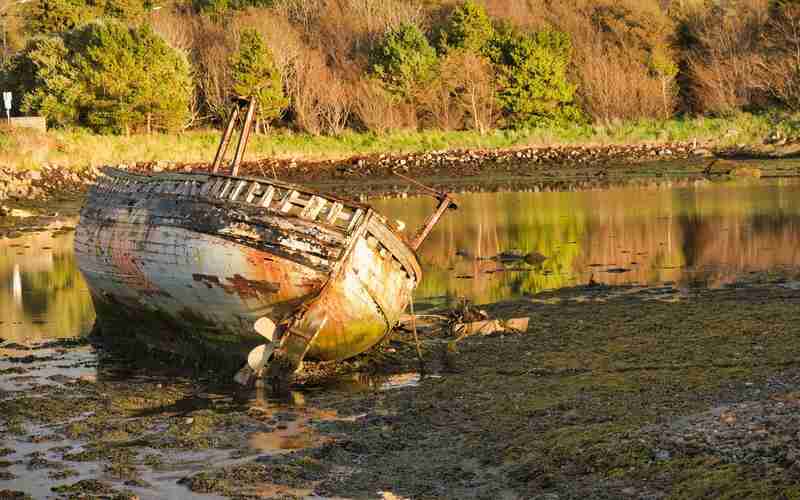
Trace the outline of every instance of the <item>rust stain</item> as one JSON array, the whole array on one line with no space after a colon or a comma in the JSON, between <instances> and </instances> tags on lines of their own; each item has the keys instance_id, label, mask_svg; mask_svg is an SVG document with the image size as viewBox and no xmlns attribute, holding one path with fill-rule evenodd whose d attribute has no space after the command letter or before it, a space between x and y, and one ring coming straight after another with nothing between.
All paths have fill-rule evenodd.
<instances>
[{"instance_id":1,"label":"rust stain","mask_svg":"<svg viewBox=\"0 0 800 500\"><path fill-rule=\"evenodd\" d=\"M195 282L199 282L204 284L210 289L216 285L220 287L221 283L218 277L216 276L195 273L191 275Z\"/></svg>"},{"instance_id":2,"label":"rust stain","mask_svg":"<svg viewBox=\"0 0 800 500\"><path fill-rule=\"evenodd\" d=\"M239 274L235 274L232 278L226 278L232 284L224 287L227 292L235 292L241 299L250 298L256 298L260 296L268 295L276 293L280 291L280 284L268 281L252 280L245 278Z\"/></svg>"}]
</instances>

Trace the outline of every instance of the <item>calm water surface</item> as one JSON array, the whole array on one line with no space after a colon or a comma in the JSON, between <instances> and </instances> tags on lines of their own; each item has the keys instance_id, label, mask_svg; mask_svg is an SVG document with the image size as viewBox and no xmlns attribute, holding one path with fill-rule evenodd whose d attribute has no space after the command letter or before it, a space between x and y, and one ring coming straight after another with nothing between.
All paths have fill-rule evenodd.
<instances>
[{"instance_id":1,"label":"calm water surface","mask_svg":"<svg viewBox=\"0 0 800 500\"><path fill-rule=\"evenodd\" d=\"M586 284L591 280L607 284L674 285L681 287L717 287L761 273L792 279L800 275L800 180L780 179L746 183L720 183L698 182L678 187L665 185L576 192L506 192L457 195L461 209L447 213L420 251L425 276L417 295L420 302L466 297L480 303L522 296L550 289ZM0 239L0 338L15 341L76 336L89 331L94 317L89 294L74 261L71 232L47 231L10 239ZM372 206L391 218L405 221L408 234L421 224L434 205L433 199L415 198L374 200ZM524 262L500 262L491 258L510 250L537 252L547 259L533 266Z\"/></svg>"}]
</instances>

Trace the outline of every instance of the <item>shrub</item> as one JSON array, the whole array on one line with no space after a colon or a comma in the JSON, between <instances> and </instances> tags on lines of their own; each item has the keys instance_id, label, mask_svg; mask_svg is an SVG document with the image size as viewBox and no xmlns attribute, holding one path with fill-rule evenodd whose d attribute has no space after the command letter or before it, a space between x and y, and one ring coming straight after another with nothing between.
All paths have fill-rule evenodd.
<instances>
[{"instance_id":1,"label":"shrub","mask_svg":"<svg viewBox=\"0 0 800 500\"><path fill-rule=\"evenodd\" d=\"M99 132L127 133L138 129L176 130L183 126L187 117L191 86L191 81L188 64L183 56L172 49L148 27L130 28L115 22L92 22L59 37L38 38L31 41L23 52L15 57L5 78L14 83L22 96L22 111L45 115L49 122L56 125L86 125Z\"/></svg>"},{"instance_id":2,"label":"shrub","mask_svg":"<svg viewBox=\"0 0 800 500\"><path fill-rule=\"evenodd\" d=\"M413 24L402 24L396 29L389 31L371 55L371 70L384 84L389 92L401 97L410 97L419 86L429 81L434 77L437 60L436 53L420 30Z\"/></svg>"},{"instance_id":3,"label":"shrub","mask_svg":"<svg viewBox=\"0 0 800 500\"><path fill-rule=\"evenodd\" d=\"M516 127L525 126L536 126L553 122L563 122L581 119L581 114L575 103L576 86L568 81L567 71L571 55L571 46L569 38L565 33L549 30L544 30L529 34L505 27L496 33L495 37L491 40L487 49L488 54L495 66L497 74L498 99L503 110L509 120L508 124Z\"/></svg>"},{"instance_id":4,"label":"shrub","mask_svg":"<svg viewBox=\"0 0 800 500\"><path fill-rule=\"evenodd\" d=\"M281 115L282 111L286 108L288 101L284 94L281 76L276 67L271 54L260 34L253 29L246 29L241 32L239 50L230 61L231 66L232 90L238 96L257 99L258 105L258 118L268 123Z\"/></svg>"},{"instance_id":5,"label":"shrub","mask_svg":"<svg viewBox=\"0 0 800 500\"><path fill-rule=\"evenodd\" d=\"M763 65L767 63L762 52L764 35L768 30L769 0L747 0L732 6L713 6L705 11L696 13L683 19L681 28L689 79L688 92L695 110L720 114L731 114L742 108L751 108L763 106L767 97L763 87Z\"/></svg>"},{"instance_id":6,"label":"shrub","mask_svg":"<svg viewBox=\"0 0 800 500\"><path fill-rule=\"evenodd\" d=\"M483 50L489 41L493 37L494 31L491 21L484 7L472 0L466 0L455 8L450 15L442 32L440 43L440 47L463 49L477 53Z\"/></svg>"},{"instance_id":7,"label":"shrub","mask_svg":"<svg viewBox=\"0 0 800 500\"><path fill-rule=\"evenodd\" d=\"M126 22L137 22L141 20L145 11L145 0L35 0L27 10L26 17L26 30L32 35L57 34L74 29L86 23L99 17L110 17Z\"/></svg>"}]
</instances>

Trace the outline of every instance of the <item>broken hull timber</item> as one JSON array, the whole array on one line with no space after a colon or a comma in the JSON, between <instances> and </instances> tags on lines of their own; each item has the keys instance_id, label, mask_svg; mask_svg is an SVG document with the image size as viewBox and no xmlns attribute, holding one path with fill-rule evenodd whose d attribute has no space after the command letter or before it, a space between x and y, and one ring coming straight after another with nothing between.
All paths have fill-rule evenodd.
<instances>
[{"instance_id":1,"label":"broken hull timber","mask_svg":"<svg viewBox=\"0 0 800 500\"><path fill-rule=\"evenodd\" d=\"M405 241L390 229L383 217L366 206L341 200L292 185L264 179L190 173L141 175L107 169L106 174L89 192L75 236L76 259L91 291L101 335L127 339L134 338L156 348L182 356L222 362L233 367L241 364L251 349L265 342L253 329L255 321L264 316L279 324L308 302L307 319L325 323L311 343L306 357L322 360L340 360L359 354L382 340L397 323L422 275L417 258Z\"/></svg>"}]
</instances>

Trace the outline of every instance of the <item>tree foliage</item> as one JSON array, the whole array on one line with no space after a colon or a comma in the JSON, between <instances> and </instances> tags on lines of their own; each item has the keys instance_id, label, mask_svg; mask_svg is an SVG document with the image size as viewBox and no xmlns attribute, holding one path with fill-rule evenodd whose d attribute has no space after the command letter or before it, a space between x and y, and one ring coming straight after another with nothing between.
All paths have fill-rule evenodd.
<instances>
[{"instance_id":1,"label":"tree foliage","mask_svg":"<svg viewBox=\"0 0 800 500\"><path fill-rule=\"evenodd\" d=\"M270 121L278 117L289 103L284 93L281 76L275 64L271 54L260 34L255 29L246 29L241 33L239 50L231 59L230 63L233 86L232 90L237 96L249 98L254 97L258 102L259 118Z\"/></svg>"},{"instance_id":2,"label":"tree foliage","mask_svg":"<svg viewBox=\"0 0 800 500\"><path fill-rule=\"evenodd\" d=\"M101 132L128 133L137 129L176 130L182 127L187 119L192 83L188 64L184 56L171 48L148 27L128 27L116 22L102 22L96 21L61 35L33 39L23 51L14 58L4 76L4 80L16 83L16 90L23 96L21 110L28 113L37 113L45 116L52 125L84 125Z\"/></svg>"},{"instance_id":3,"label":"tree foliage","mask_svg":"<svg viewBox=\"0 0 800 500\"><path fill-rule=\"evenodd\" d=\"M88 22L101 17L110 17L126 22L136 22L141 20L145 11L149 6L149 0L35 0L26 11L26 31L34 36L53 34L57 34L74 29Z\"/></svg>"},{"instance_id":4,"label":"tree foliage","mask_svg":"<svg viewBox=\"0 0 800 500\"><path fill-rule=\"evenodd\" d=\"M442 32L440 46L445 49L451 48L462 49L478 53L483 50L494 35L494 29L485 8L473 0L466 0L453 10Z\"/></svg>"},{"instance_id":5,"label":"tree foliage","mask_svg":"<svg viewBox=\"0 0 800 500\"><path fill-rule=\"evenodd\" d=\"M423 33L413 24L405 23L387 33L372 53L370 59L372 73L382 81L389 92L400 97L410 97L419 86L431 80L434 75L437 62L436 52L431 46Z\"/></svg>"},{"instance_id":6,"label":"tree foliage","mask_svg":"<svg viewBox=\"0 0 800 500\"><path fill-rule=\"evenodd\" d=\"M498 31L494 38L490 41L487 52L496 68L498 91L498 99L503 110L514 126L534 126L551 122L563 122L581 119L581 113L575 102L576 86L569 82L567 74L571 56L571 45L568 35L559 31L545 30L529 34L506 27Z\"/></svg>"}]
</instances>

